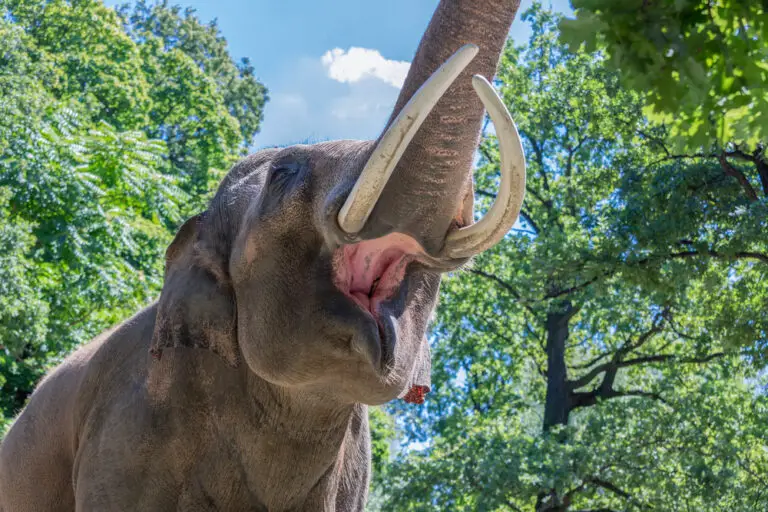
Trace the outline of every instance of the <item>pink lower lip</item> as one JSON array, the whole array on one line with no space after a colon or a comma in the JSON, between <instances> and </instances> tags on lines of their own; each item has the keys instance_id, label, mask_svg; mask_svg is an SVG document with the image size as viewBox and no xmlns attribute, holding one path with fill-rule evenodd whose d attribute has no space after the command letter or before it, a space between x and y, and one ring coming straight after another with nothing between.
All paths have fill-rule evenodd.
<instances>
[{"instance_id":1,"label":"pink lower lip","mask_svg":"<svg viewBox=\"0 0 768 512\"><path fill-rule=\"evenodd\" d=\"M357 244L344 246L338 250L334 257L334 282L338 288L378 320L378 311L381 303L391 298L397 291L405 276L406 267L420 251L417 243L411 238L401 234L391 234L379 239L364 241Z\"/></svg>"},{"instance_id":2,"label":"pink lower lip","mask_svg":"<svg viewBox=\"0 0 768 512\"><path fill-rule=\"evenodd\" d=\"M374 318L378 318L378 309L381 303L392 297L401 283L402 279L401 274L404 274L404 269L410 259L407 255L401 255L384 269L379 279L379 283L374 293L371 295L361 291L350 291L349 294L362 308L371 313Z\"/></svg>"}]
</instances>

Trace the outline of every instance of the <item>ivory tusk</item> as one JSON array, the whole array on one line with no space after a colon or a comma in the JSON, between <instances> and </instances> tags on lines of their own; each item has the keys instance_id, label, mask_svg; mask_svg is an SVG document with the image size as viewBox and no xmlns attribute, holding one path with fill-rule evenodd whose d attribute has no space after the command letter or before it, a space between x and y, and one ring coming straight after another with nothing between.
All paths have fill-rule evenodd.
<instances>
[{"instance_id":1,"label":"ivory tusk","mask_svg":"<svg viewBox=\"0 0 768 512\"><path fill-rule=\"evenodd\" d=\"M462 47L434 72L414 94L385 132L371 155L338 215L339 226L346 233L355 234L361 231L374 208L386 184L412 139L428 115L450 86L477 54L479 49L476 45L469 44Z\"/></svg>"},{"instance_id":2,"label":"ivory tusk","mask_svg":"<svg viewBox=\"0 0 768 512\"><path fill-rule=\"evenodd\" d=\"M512 227L518 218L524 198L526 177L524 152L518 132L510 114L505 105L492 86L483 76L475 75L472 79L473 86L486 109L495 127L500 151L500 167L501 183L495 201L484 217L472 225L452 231L446 237L444 252L449 258L463 258L470 257L490 248L501 240Z\"/></svg>"}]
</instances>

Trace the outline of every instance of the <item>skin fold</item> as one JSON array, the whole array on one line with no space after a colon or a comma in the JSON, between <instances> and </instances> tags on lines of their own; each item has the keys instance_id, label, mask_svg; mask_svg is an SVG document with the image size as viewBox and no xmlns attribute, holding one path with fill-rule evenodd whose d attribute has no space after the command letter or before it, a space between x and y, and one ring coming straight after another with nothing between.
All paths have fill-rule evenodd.
<instances>
[{"instance_id":1,"label":"skin fold","mask_svg":"<svg viewBox=\"0 0 768 512\"><path fill-rule=\"evenodd\" d=\"M229 170L207 210L186 221L166 251L166 276L160 299L128 320L83 346L43 379L0 446L0 512L166 510L363 511L369 485L371 452L367 407L429 390L430 358L425 334L437 300L441 275L467 262L439 257L447 230L472 222L471 164L484 112L470 86L472 73L492 77L519 2L506 0L442 0L419 47L392 118L427 77L461 45L472 42L481 48L477 57L450 88L427 119L394 172L364 229L352 237L338 228L337 215L377 142L339 141L264 150L247 157Z\"/></svg>"}]
</instances>

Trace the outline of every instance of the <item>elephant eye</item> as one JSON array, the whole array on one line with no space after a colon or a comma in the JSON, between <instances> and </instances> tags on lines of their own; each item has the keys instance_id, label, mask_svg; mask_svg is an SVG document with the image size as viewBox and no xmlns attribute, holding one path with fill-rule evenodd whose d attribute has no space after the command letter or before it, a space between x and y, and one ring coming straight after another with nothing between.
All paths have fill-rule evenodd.
<instances>
[{"instance_id":1,"label":"elephant eye","mask_svg":"<svg viewBox=\"0 0 768 512\"><path fill-rule=\"evenodd\" d=\"M297 181L302 167L298 162L289 162L287 163L281 163L273 167L269 184L271 194L281 196L286 193L293 183Z\"/></svg>"},{"instance_id":2,"label":"elephant eye","mask_svg":"<svg viewBox=\"0 0 768 512\"><path fill-rule=\"evenodd\" d=\"M267 182L266 206L270 209L277 207L283 198L301 181L304 167L301 163L293 161L288 162L281 162L274 164L270 172L268 184Z\"/></svg>"}]
</instances>

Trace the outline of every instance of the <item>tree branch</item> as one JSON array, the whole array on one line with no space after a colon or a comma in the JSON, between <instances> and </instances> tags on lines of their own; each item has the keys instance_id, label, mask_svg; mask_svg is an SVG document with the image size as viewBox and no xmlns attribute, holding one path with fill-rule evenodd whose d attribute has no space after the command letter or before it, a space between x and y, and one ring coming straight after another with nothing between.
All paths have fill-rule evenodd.
<instances>
[{"instance_id":1,"label":"tree branch","mask_svg":"<svg viewBox=\"0 0 768 512\"><path fill-rule=\"evenodd\" d=\"M681 259L702 256L708 256L723 259L755 259L768 264L768 254L756 252L745 251L741 251L730 254L726 254L712 250L708 250L704 252L694 251L684 251L656 257L651 256L637 261L636 264L641 265L647 264L656 259L663 261L666 259Z\"/></svg>"},{"instance_id":2,"label":"tree branch","mask_svg":"<svg viewBox=\"0 0 768 512\"><path fill-rule=\"evenodd\" d=\"M572 180L571 180L573 161L573 156L576 150L581 144L580 142L576 149L568 148L568 154L565 169L563 174L567 179L567 187L565 191L565 195L568 209L572 217L577 218L576 210L573 199L572 189Z\"/></svg>"},{"instance_id":3,"label":"tree branch","mask_svg":"<svg viewBox=\"0 0 768 512\"><path fill-rule=\"evenodd\" d=\"M613 383L618 369L624 367L647 363L669 361L675 360L683 364L702 364L726 355L726 352L716 352L702 357L681 358L675 354L663 354L640 357L619 362L615 364L609 363L601 365L586 375L574 381L568 382L572 390L585 386L591 381L602 371L606 372L605 376L599 386L591 391L571 391L571 410L596 404L598 398L605 400L619 397L634 396L652 398L661 402L668 403L661 395L653 392L634 389L619 391L613 389Z\"/></svg>"},{"instance_id":4,"label":"tree branch","mask_svg":"<svg viewBox=\"0 0 768 512\"><path fill-rule=\"evenodd\" d=\"M623 498L628 499L633 499L631 495L628 492L624 491L617 486L605 480L598 478L590 478L589 481L599 487L609 490L615 494Z\"/></svg>"},{"instance_id":5,"label":"tree branch","mask_svg":"<svg viewBox=\"0 0 768 512\"><path fill-rule=\"evenodd\" d=\"M470 272L488 279L492 280L501 286L511 294L516 300L521 300L520 294L509 284L498 277L494 275L481 270L475 269L469 269Z\"/></svg>"},{"instance_id":6,"label":"tree branch","mask_svg":"<svg viewBox=\"0 0 768 512\"><path fill-rule=\"evenodd\" d=\"M741 251L730 254L725 254L712 250L708 250L704 254L696 251L688 251L670 254L670 258L683 258L696 256L700 256L705 254L712 257L723 259L756 259L765 263L768 263L768 254L759 253L757 252Z\"/></svg>"},{"instance_id":7,"label":"tree branch","mask_svg":"<svg viewBox=\"0 0 768 512\"><path fill-rule=\"evenodd\" d=\"M761 181L762 188L764 195L768 196L768 164L761 155L764 148L762 145L758 145L752 154L745 153L737 145L733 152L728 153L728 156L733 156L754 163Z\"/></svg>"},{"instance_id":8,"label":"tree branch","mask_svg":"<svg viewBox=\"0 0 768 512\"><path fill-rule=\"evenodd\" d=\"M546 370L544 370L540 363L538 361L535 357L531 356L531 358L533 362L536 367L538 372L544 379L548 379L548 374Z\"/></svg>"},{"instance_id":9,"label":"tree branch","mask_svg":"<svg viewBox=\"0 0 768 512\"><path fill-rule=\"evenodd\" d=\"M545 200L536 190L529 186L526 186L526 191L535 198L545 207L549 210L553 209L552 208L553 204L551 200Z\"/></svg>"},{"instance_id":10,"label":"tree branch","mask_svg":"<svg viewBox=\"0 0 768 512\"><path fill-rule=\"evenodd\" d=\"M667 404L666 400L659 394L654 392L649 392L641 390L636 390L632 390L618 391L614 390L610 390L607 395L605 394L601 394L601 398L605 399L609 399L617 397L642 397L651 398L662 402Z\"/></svg>"},{"instance_id":11,"label":"tree branch","mask_svg":"<svg viewBox=\"0 0 768 512\"><path fill-rule=\"evenodd\" d=\"M547 299L556 298L573 293L587 287L592 284L598 280L600 276L596 276L584 282L565 289L555 290L551 291L546 294L544 298Z\"/></svg>"},{"instance_id":12,"label":"tree branch","mask_svg":"<svg viewBox=\"0 0 768 512\"><path fill-rule=\"evenodd\" d=\"M498 196L494 193L481 189L476 189L475 192L476 194L494 199Z\"/></svg>"},{"instance_id":13,"label":"tree branch","mask_svg":"<svg viewBox=\"0 0 768 512\"><path fill-rule=\"evenodd\" d=\"M546 343L545 339L541 336L539 336L536 332L530 325L528 321L526 320L524 327L538 342L540 347L542 350L546 350L545 347Z\"/></svg>"},{"instance_id":14,"label":"tree branch","mask_svg":"<svg viewBox=\"0 0 768 512\"><path fill-rule=\"evenodd\" d=\"M755 162L761 182L764 195L768 197L768 163L759 156L755 156L756 159Z\"/></svg>"},{"instance_id":15,"label":"tree branch","mask_svg":"<svg viewBox=\"0 0 768 512\"><path fill-rule=\"evenodd\" d=\"M535 156L535 160L538 165L540 174L542 178L545 190L549 191L550 187L548 181L548 179L545 172L543 160L543 153L541 147L536 140L528 133L524 131L524 137L528 139L534 151Z\"/></svg>"},{"instance_id":16,"label":"tree branch","mask_svg":"<svg viewBox=\"0 0 768 512\"><path fill-rule=\"evenodd\" d=\"M727 160L727 154L723 151L718 155L718 159L726 175L735 177L745 192L750 201L757 201L758 197L754 189L749 181L743 173L731 165Z\"/></svg>"},{"instance_id":17,"label":"tree branch","mask_svg":"<svg viewBox=\"0 0 768 512\"><path fill-rule=\"evenodd\" d=\"M530 213L526 210L522 208L520 213L521 215L524 219L534 230L537 234L542 232L538 225L533 219L533 218Z\"/></svg>"},{"instance_id":18,"label":"tree branch","mask_svg":"<svg viewBox=\"0 0 768 512\"><path fill-rule=\"evenodd\" d=\"M652 338L655 335L659 333L663 330L664 321L666 321L669 315L669 309L665 308L659 316L655 320L650 329L641 334L634 343L629 341L622 346L617 353L614 359L615 361L619 361L628 353L639 348Z\"/></svg>"},{"instance_id":19,"label":"tree branch","mask_svg":"<svg viewBox=\"0 0 768 512\"><path fill-rule=\"evenodd\" d=\"M703 159L716 158L721 163L726 175L735 177L744 189L749 197L756 196L754 189L745 176L727 162L726 158L731 157L754 163L760 179L763 192L768 197L768 164L762 156L763 146L759 145L752 154L742 151L737 145L734 151L708 154L701 153L691 154L680 154L672 155L665 146L661 145L667 155L650 164L654 165L664 161L703 158Z\"/></svg>"},{"instance_id":20,"label":"tree branch","mask_svg":"<svg viewBox=\"0 0 768 512\"><path fill-rule=\"evenodd\" d=\"M649 141L659 146L664 152L668 156L672 154L666 146L665 141L661 138L647 133L642 130L637 129L637 134Z\"/></svg>"},{"instance_id":21,"label":"tree branch","mask_svg":"<svg viewBox=\"0 0 768 512\"><path fill-rule=\"evenodd\" d=\"M721 259L728 260L751 259L760 261L764 263L768 263L768 254L751 251L740 251L730 254L726 254L713 250L709 250L704 252L692 251L684 251L662 255L653 255L634 262L630 262L629 265L637 265L641 266L646 265L654 261L664 261L668 259L682 259L701 256L708 256ZM602 272L602 274L591 278L586 281L568 288L551 290L544 295L543 299L552 299L561 297L581 290L590 286L602 278L609 277L616 274L619 270L617 269L610 269Z\"/></svg>"},{"instance_id":22,"label":"tree branch","mask_svg":"<svg viewBox=\"0 0 768 512\"><path fill-rule=\"evenodd\" d=\"M537 223L533 219L530 213L525 210L526 209L521 209L520 214L524 219L533 229L536 233L534 234L539 234L541 231ZM497 196L496 194L486 190L478 189L474 191L478 195L491 198L495 200Z\"/></svg>"},{"instance_id":23,"label":"tree branch","mask_svg":"<svg viewBox=\"0 0 768 512\"><path fill-rule=\"evenodd\" d=\"M675 354L662 354L650 356L645 356L622 361L617 365L620 367L626 367L640 364L658 362L664 362L672 360L677 360L677 362L688 364L694 364L705 363L717 358L724 356L726 352L716 352L700 358L681 358Z\"/></svg>"},{"instance_id":24,"label":"tree branch","mask_svg":"<svg viewBox=\"0 0 768 512\"><path fill-rule=\"evenodd\" d=\"M703 153L689 154L670 154L667 151L667 155L651 163L650 165L653 166L662 162L667 161L685 160L689 159L706 158L712 158L716 155L708 155Z\"/></svg>"},{"instance_id":25,"label":"tree branch","mask_svg":"<svg viewBox=\"0 0 768 512\"><path fill-rule=\"evenodd\" d=\"M587 369L592 367L592 366L613 353L614 352L604 352L585 363L570 365L570 369Z\"/></svg>"},{"instance_id":26,"label":"tree branch","mask_svg":"<svg viewBox=\"0 0 768 512\"><path fill-rule=\"evenodd\" d=\"M608 388L612 386L612 378L615 378L615 373L618 369L642 364L675 360L681 363L704 363L716 358L726 355L724 352L716 352L700 358L682 358L675 354L660 354L637 357L636 358L624 360L624 355L640 347L652 337L663 330L663 322L657 322L653 327L644 333L633 343L627 343L618 350L610 362L599 365L586 374L579 378L568 382L572 390L578 389L587 385L603 372L614 372L609 382L602 382L601 388L608 384ZM663 319L667 319L666 313Z\"/></svg>"},{"instance_id":27,"label":"tree branch","mask_svg":"<svg viewBox=\"0 0 768 512\"><path fill-rule=\"evenodd\" d=\"M609 392L612 388L618 369L627 366L631 366L628 361L624 361L623 358L626 354L640 347L654 336L663 330L663 323L669 313L666 309L661 315L661 318L654 322L651 328L639 335L636 341L628 341L618 350L614 354L610 361L599 365L578 379L568 381L569 390L574 390L586 386L602 373L605 374L602 381L597 390L603 392ZM638 362L632 364L641 364L640 360Z\"/></svg>"},{"instance_id":28,"label":"tree branch","mask_svg":"<svg viewBox=\"0 0 768 512\"><path fill-rule=\"evenodd\" d=\"M535 311L510 284L496 276L478 269L469 269L469 272L493 281L503 288L525 308L532 314L536 315Z\"/></svg>"},{"instance_id":29,"label":"tree branch","mask_svg":"<svg viewBox=\"0 0 768 512\"><path fill-rule=\"evenodd\" d=\"M475 390L479 387L476 374L475 374L469 369L467 365L462 363L461 368L465 371L467 378L465 381L465 383L467 390L467 394L472 404L472 408L479 414L484 414L484 410L482 406L476 401L474 394Z\"/></svg>"},{"instance_id":30,"label":"tree branch","mask_svg":"<svg viewBox=\"0 0 768 512\"><path fill-rule=\"evenodd\" d=\"M604 400L608 400L620 397L642 397L654 399L667 404L666 400L658 393L634 389L619 391L612 389L605 388L601 387L589 392L571 392L570 397L570 409L575 410L579 408L591 406L595 405L599 399Z\"/></svg>"},{"instance_id":31,"label":"tree branch","mask_svg":"<svg viewBox=\"0 0 768 512\"><path fill-rule=\"evenodd\" d=\"M626 367L652 362L660 362L670 359L670 356L655 355L657 356L650 356L637 358L624 361L613 361L599 365L583 376L575 380L569 381L569 385L573 390L586 386L593 380L602 373Z\"/></svg>"},{"instance_id":32,"label":"tree branch","mask_svg":"<svg viewBox=\"0 0 768 512\"><path fill-rule=\"evenodd\" d=\"M488 153L486 147L482 144L481 144L478 149L478 150L483 158L488 162L493 162L493 160L489 154ZM486 119L490 119L487 116Z\"/></svg>"}]
</instances>

